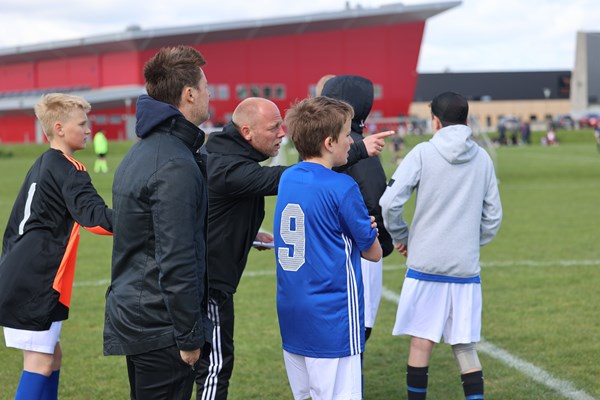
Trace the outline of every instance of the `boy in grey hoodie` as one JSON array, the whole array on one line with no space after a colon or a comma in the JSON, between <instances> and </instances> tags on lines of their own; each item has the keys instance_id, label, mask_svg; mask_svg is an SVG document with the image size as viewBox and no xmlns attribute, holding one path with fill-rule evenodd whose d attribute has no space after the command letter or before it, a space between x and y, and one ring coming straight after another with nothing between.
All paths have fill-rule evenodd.
<instances>
[{"instance_id":1,"label":"boy in grey hoodie","mask_svg":"<svg viewBox=\"0 0 600 400\"><path fill-rule=\"evenodd\" d=\"M471 399L484 399L483 374L474 344L480 340L481 318L480 247L490 242L497 233L501 224L502 210L493 163L488 154L471 139L472 131L466 124L468 113L468 102L458 93L446 92L435 97L431 102L433 138L416 146L406 157L395 172L380 200L385 227L391 235L397 250L407 258L407 272L401 295L393 335L411 335L407 372L408 400L426 399L429 360L435 343L439 343L441 338L453 348L461 373L465 397ZM403 216L404 206L416 188L418 194L410 230Z\"/></svg>"}]
</instances>

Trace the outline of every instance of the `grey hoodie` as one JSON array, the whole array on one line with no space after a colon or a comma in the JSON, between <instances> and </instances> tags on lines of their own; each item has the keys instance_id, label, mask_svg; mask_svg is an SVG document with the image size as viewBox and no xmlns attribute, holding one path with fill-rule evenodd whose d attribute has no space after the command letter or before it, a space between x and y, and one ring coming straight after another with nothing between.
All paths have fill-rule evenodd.
<instances>
[{"instance_id":1,"label":"grey hoodie","mask_svg":"<svg viewBox=\"0 0 600 400\"><path fill-rule=\"evenodd\" d=\"M471 139L472 130L464 125L451 125L440 130L427 142L421 143L408 153L393 175L387 188L380 200L385 226L395 242L408 244L407 267L418 272L452 278L467 278L478 277L480 272L480 247L491 241L498 231L502 220L502 209L493 164L488 154ZM403 216L404 206L416 188L417 192L415 210L410 229Z\"/></svg>"}]
</instances>

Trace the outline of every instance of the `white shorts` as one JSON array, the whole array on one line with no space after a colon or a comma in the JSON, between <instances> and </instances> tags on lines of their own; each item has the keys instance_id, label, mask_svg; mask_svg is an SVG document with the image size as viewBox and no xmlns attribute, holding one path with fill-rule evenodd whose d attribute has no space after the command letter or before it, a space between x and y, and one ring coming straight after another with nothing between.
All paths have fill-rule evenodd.
<instances>
[{"instance_id":1,"label":"white shorts","mask_svg":"<svg viewBox=\"0 0 600 400\"><path fill-rule=\"evenodd\" d=\"M361 258L361 265L364 290L364 307L365 327L372 328L375 322L382 293L382 259L376 262L372 262Z\"/></svg>"},{"instance_id":2,"label":"white shorts","mask_svg":"<svg viewBox=\"0 0 600 400\"><path fill-rule=\"evenodd\" d=\"M451 345L462 343L480 342L482 302L481 284L475 283L468 283L462 284L425 281L411 278L405 278L402 289L394 328L393 335L407 335L427 339L439 344L442 334L445 342Z\"/></svg>"},{"instance_id":3,"label":"white shorts","mask_svg":"<svg viewBox=\"0 0 600 400\"><path fill-rule=\"evenodd\" d=\"M60 333L62 325L62 321L53 322L49 330L43 331L37 331L23 330L4 327L4 333L6 346L23 350L49 354L54 354L56 344L60 342Z\"/></svg>"},{"instance_id":4,"label":"white shorts","mask_svg":"<svg viewBox=\"0 0 600 400\"><path fill-rule=\"evenodd\" d=\"M316 358L306 357L284 351L284 359L289 382L295 400L307 399L318 400L362 400L362 379L360 355L338 358Z\"/></svg>"}]
</instances>

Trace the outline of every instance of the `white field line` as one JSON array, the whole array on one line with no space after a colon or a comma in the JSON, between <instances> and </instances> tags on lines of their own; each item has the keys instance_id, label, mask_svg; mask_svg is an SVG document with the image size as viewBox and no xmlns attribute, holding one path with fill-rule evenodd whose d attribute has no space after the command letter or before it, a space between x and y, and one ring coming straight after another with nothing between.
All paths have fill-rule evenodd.
<instances>
[{"instance_id":1,"label":"white field line","mask_svg":"<svg viewBox=\"0 0 600 400\"><path fill-rule=\"evenodd\" d=\"M515 369L529 376L535 381L549 388L554 390L566 398L572 400L598 400L580 389L578 389L571 383L567 381L558 379L542 369L513 355L491 343L483 339L478 345L479 350ZM560 266L596 266L600 265L600 260L566 260L544 261L523 260L523 261L490 262L482 263L483 267L502 267L525 266L531 267ZM110 283L110 279L103 279L95 281L74 282L74 287L108 286ZM398 304L400 295L384 287L382 289L382 297L387 300ZM243 276L250 277L271 276L275 274L275 268L270 270L254 271L246 271ZM392 271L405 269L407 266L384 266L384 270Z\"/></svg>"},{"instance_id":2,"label":"white field line","mask_svg":"<svg viewBox=\"0 0 600 400\"><path fill-rule=\"evenodd\" d=\"M595 400L597 399L583 391L578 389L570 382L556 378L542 369L524 360L517 357L489 342L482 338L481 342L477 346L478 350L522 373L528 376L537 382L557 392L566 398L572 400ZM382 297L398 305L400 295L384 287L382 291Z\"/></svg>"}]
</instances>

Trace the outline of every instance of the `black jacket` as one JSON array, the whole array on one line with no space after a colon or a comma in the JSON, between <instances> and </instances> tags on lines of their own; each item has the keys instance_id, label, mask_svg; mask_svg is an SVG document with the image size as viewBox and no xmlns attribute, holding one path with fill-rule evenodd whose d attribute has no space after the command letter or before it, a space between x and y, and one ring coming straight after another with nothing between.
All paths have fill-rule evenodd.
<instances>
[{"instance_id":1,"label":"black jacket","mask_svg":"<svg viewBox=\"0 0 600 400\"><path fill-rule=\"evenodd\" d=\"M49 329L52 322L64 320L68 318L79 238L80 226L95 233L109 234L112 229L112 210L108 209L103 199L98 195L84 166L76 160L55 149L49 149L36 160L27 175L12 209L4 235L2 256L0 260L0 325L18 329L41 331Z\"/></svg>"},{"instance_id":2,"label":"black jacket","mask_svg":"<svg viewBox=\"0 0 600 400\"><path fill-rule=\"evenodd\" d=\"M375 217L379 234L379 239L383 252L384 257L390 254L393 250L393 243L391 237L384 227L381 209L379 201L386 188L387 180L383 167L378 157L370 157L359 161L343 171L353 177L358 184L362 195L370 215ZM351 136L355 143L364 140L362 135L365 121L371 110L373 102L373 86L370 80L357 76L341 75L330 79L323 88L322 95L344 101L352 105L355 115L353 119Z\"/></svg>"},{"instance_id":3,"label":"black jacket","mask_svg":"<svg viewBox=\"0 0 600 400\"><path fill-rule=\"evenodd\" d=\"M245 267L249 252L264 219L264 196L276 195L280 178L286 166L260 166L260 162L265 161L268 157L255 150L239 133L232 123L228 123L221 132L211 134L203 150L207 152L207 169L209 189L208 242L208 260L210 288L230 293L235 293Z\"/></svg>"},{"instance_id":4,"label":"black jacket","mask_svg":"<svg viewBox=\"0 0 600 400\"><path fill-rule=\"evenodd\" d=\"M208 205L206 180L202 161L197 152L204 139L204 133L185 118L176 108L143 95L138 99L136 132L142 139L130 149L116 171L113 185L114 235L111 285L107 291L104 336L104 354L109 355L134 355L175 345L181 350L203 349L203 357L209 355L212 327L207 315L207 278L206 241Z\"/></svg>"},{"instance_id":5,"label":"black jacket","mask_svg":"<svg viewBox=\"0 0 600 400\"><path fill-rule=\"evenodd\" d=\"M264 196L277 195L280 177L287 166L262 166L258 163L265 161L268 157L255 150L241 135L231 122L220 132L212 133L202 151L207 157L207 170L209 187L208 246L208 263L210 287L230 294L235 292L245 268L249 252L265 216L264 205ZM363 143L357 143L350 148L347 166L369 156Z\"/></svg>"}]
</instances>

